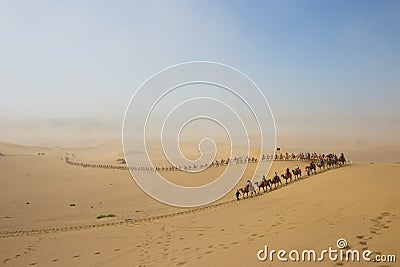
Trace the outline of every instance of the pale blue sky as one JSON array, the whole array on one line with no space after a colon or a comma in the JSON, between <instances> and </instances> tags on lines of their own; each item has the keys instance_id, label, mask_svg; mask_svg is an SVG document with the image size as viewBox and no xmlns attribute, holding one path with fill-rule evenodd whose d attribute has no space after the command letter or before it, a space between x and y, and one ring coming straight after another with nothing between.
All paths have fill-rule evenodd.
<instances>
[{"instance_id":1,"label":"pale blue sky","mask_svg":"<svg viewBox=\"0 0 400 267\"><path fill-rule=\"evenodd\" d=\"M363 125L369 124L369 118L399 123L400 77L400 1L113 1L0 1L0 8L0 118L113 118L121 120L130 98L139 85L151 75L170 65L193 60L207 60L221 62L239 69L248 75L259 85L270 102L276 119L282 121L296 117L303 121L312 118L335 121L355 118Z\"/></svg>"}]
</instances>

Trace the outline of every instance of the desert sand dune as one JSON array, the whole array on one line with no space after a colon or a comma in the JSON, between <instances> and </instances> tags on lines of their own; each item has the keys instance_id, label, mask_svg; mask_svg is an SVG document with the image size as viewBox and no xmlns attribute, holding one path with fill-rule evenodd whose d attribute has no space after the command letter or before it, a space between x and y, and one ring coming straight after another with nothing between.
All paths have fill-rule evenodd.
<instances>
[{"instance_id":1,"label":"desert sand dune","mask_svg":"<svg viewBox=\"0 0 400 267\"><path fill-rule=\"evenodd\" d=\"M310 249L321 250L330 246L334 247L338 238L345 238L352 249L368 249L376 253L398 254L399 218L400 214L398 190L400 183L400 165L390 165L352 163L345 167L330 170L290 184L279 189L246 200L236 201L232 192L211 205L192 209L181 209L164 205L152 199L140 190L127 171L76 167L67 164L61 158L68 151L60 148L49 149L18 146L1 143L0 151L10 154L17 153L30 155L25 157L5 156L0 158L1 179L0 210L0 264L7 266L24 266L28 265L47 266L57 265L64 266L221 266L221 259L228 266L280 266L279 262L260 262L257 258L257 251L267 245L273 249ZM295 162L275 162L270 170L282 173L286 167L294 168ZM96 149L78 149L67 153L92 155L96 162ZM116 214L113 218L96 219L101 214ZM333 262L326 260L317 266L336 266ZM218 173L218 167L208 171L209 177ZM186 182L183 177L170 177L177 182ZM238 186L243 186L248 178L245 174ZM38 150L46 152L44 156L37 156ZM310 266L305 262L294 264L298 266ZM380 266L397 266L391 262ZM104 148L103 153L110 152L111 148ZM347 266L355 266L355 263L343 263Z\"/></svg>"}]
</instances>

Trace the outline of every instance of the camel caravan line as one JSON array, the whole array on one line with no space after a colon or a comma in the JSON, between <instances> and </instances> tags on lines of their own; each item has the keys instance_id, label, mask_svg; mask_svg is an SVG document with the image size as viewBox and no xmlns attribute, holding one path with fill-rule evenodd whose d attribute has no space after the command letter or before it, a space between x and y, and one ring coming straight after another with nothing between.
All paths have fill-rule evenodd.
<instances>
[{"instance_id":1,"label":"camel caravan line","mask_svg":"<svg viewBox=\"0 0 400 267\"><path fill-rule=\"evenodd\" d=\"M65 157L65 162L68 164L88 168L102 168L107 169L126 170L130 169L134 171L175 171L182 170L187 171L202 170L209 167L218 167L230 165L234 165L254 163L260 162L256 157L240 156L236 156L231 158L216 160L208 164L206 163L197 165L179 166L160 166L156 167L150 166L136 166L128 167L124 158L116 160L118 164L109 164L89 163L73 161L70 158L70 156L75 157L75 155L67 153ZM283 153L273 155L271 154L262 154L261 161L270 161L274 160L279 161L313 161L318 160L319 154L315 153L302 152L297 154L293 153L289 154L290 153L281 154Z\"/></svg>"},{"instance_id":2,"label":"camel caravan line","mask_svg":"<svg viewBox=\"0 0 400 267\"><path fill-rule=\"evenodd\" d=\"M266 179L264 174L261 180L254 183L256 186L255 188L253 184L249 179L245 187L237 189L235 195L237 200L240 200L241 195L244 198L248 198L250 192L250 197L254 195L260 194L262 189L264 193L268 192L268 187L270 191L271 191L283 186L282 180L285 180L286 185L292 182L293 177L296 181L302 179L302 170L297 164L296 167L290 171L288 167L285 172L279 176L276 171L271 179ZM331 153L326 155L324 154L315 155L309 159L309 164L305 168L306 176L310 176L317 173L317 167L319 168L319 172L330 169L340 167L347 163L343 153L339 157L335 154Z\"/></svg>"}]
</instances>

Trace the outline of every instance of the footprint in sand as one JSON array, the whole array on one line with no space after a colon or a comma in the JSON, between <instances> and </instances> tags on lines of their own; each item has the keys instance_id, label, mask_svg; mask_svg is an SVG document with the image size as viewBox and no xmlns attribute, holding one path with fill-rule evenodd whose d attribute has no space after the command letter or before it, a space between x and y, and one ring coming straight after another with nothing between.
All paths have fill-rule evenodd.
<instances>
[{"instance_id":1,"label":"footprint in sand","mask_svg":"<svg viewBox=\"0 0 400 267\"><path fill-rule=\"evenodd\" d=\"M56 262L60 259L53 259L52 262Z\"/></svg>"},{"instance_id":2,"label":"footprint in sand","mask_svg":"<svg viewBox=\"0 0 400 267\"><path fill-rule=\"evenodd\" d=\"M209 254L213 253L213 251L206 251L205 254Z\"/></svg>"},{"instance_id":3,"label":"footprint in sand","mask_svg":"<svg viewBox=\"0 0 400 267\"><path fill-rule=\"evenodd\" d=\"M186 262L179 262L175 265L178 266L182 266L186 264Z\"/></svg>"},{"instance_id":4,"label":"footprint in sand","mask_svg":"<svg viewBox=\"0 0 400 267\"><path fill-rule=\"evenodd\" d=\"M74 255L73 258L77 258L81 256L79 255Z\"/></svg>"},{"instance_id":5,"label":"footprint in sand","mask_svg":"<svg viewBox=\"0 0 400 267\"><path fill-rule=\"evenodd\" d=\"M8 258L6 259L5 260L4 258L3 263L5 263L11 259Z\"/></svg>"},{"instance_id":6,"label":"footprint in sand","mask_svg":"<svg viewBox=\"0 0 400 267\"><path fill-rule=\"evenodd\" d=\"M120 251L120 249L118 248L116 249L113 250L115 251Z\"/></svg>"}]
</instances>

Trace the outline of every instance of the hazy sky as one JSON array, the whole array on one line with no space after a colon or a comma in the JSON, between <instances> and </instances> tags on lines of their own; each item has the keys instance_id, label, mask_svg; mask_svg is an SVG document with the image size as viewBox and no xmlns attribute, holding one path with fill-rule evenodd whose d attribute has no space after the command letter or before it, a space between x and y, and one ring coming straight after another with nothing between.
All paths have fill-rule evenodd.
<instances>
[{"instance_id":1,"label":"hazy sky","mask_svg":"<svg viewBox=\"0 0 400 267\"><path fill-rule=\"evenodd\" d=\"M121 120L130 98L141 83L153 74L170 65L193 60L208 60L224 63L239 69L251 77L260 87L271 104L278 125L295 118L303 123L312 118L323 124L327 121L334 123L346 121L359 123L361 128L380 121L384 131L399 133L400 67L400 1L112 1L0 1L0 118L86 118L100 120L104 118ZM2 130L8 126L3 123Z\"/></svg>"}]
</instances>

